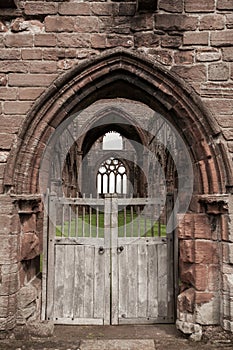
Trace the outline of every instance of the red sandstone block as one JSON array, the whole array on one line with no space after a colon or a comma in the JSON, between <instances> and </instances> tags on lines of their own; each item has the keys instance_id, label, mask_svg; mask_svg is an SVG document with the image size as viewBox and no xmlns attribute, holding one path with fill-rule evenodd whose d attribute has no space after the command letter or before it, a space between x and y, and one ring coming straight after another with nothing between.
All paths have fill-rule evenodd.
<instances>
[{"instance_id":1,"label":"red sandstone block","mask_svg":"<svg viewBox=\"0 0 233 350\"><path fill-rule=\"evenodd\" d=\"M196 52L196 60L199 62L209 62L216 61L220 60L221 56L221 51L218 49L211 48L213 49L206 48L203 48L201 49L197 49Z\"/></svg>"},{"instance_id":2,"label":"red sandstone block","mask_svg":"<svg viewBox=\"0 0 233 350\"><path fill-rule=\"evenodd\" d=\"M212 46L217 46L215 47L222 46L232 46L233 30L229 30L225 31L213 32L210 34L210 41Z\"/></svg>"},{"instance_id":3,"label":"red sandstone block","mask_svg":"<svg viewBox=\"0 0 233 350\"><path fill-rule=\"evenodd\" d=\"M177 48L181 46L182 44L182 37L179 35L167 35L165 36L161 36L161 46L167 48Z\"/></svg>"},{"instance_id":4,"label":"red sandstone block","mask_svg":"<svg viewBox=\"0 0 233 350\"><path fill-rule=\"evenodd\" d=\"M233 46L231 47L223 47L222 50L223 61L232 62L233 60Z\"/></svg>"},{"instance_id":5,"label":"red sandstone block","mask_svg":"<svg viewBox=\"0 0 233 350\"><path fill-rule=\"evenodd\" d=\"M177 218L178 223L177 224L178 239L183 239L192 238L194 234L194 233L193 214L190 214L188 213L183 216L184 215L178 215Z\"/></svg>"},{"instance_id":6,"label":"red sandstone block","mask_svg":"<svg viewBox=\"0 0 233 350\"><path fill-rule=\"evenodd\" d=\"M176 64L192 64L194 59L194 54L193 50L187 50L189 51L185 51L175 52L174 55L174 60Z\"/></svg>"},{"instance_id":7,"label":"red sandstone block","mask_svg":"<svg viewBox=\"0 0 233 350\"><path fill-rule=\"evenodd\" d=\"M194 288L191 288L187 289L179 295L177 299L178 303L178 307L179 311L184 312L184 311L193 312L194 308L195 296L195 292Z\"/></svg>"},{"instance_id":8,"label":"red sandstone block","mask_svg":"<svg viewBox=\"0 0 233 350\"><path fill-rule=\"evenodd\" d=\"M21 54L19 49L1 49L0 52L0 60L20 60L21 58Z\"/></svg>"},{"instance_id":9,"label":"red sandstone block","mask_svg":"<svg viewBox=\"0 0 233 350\"><path fill-rule=\"evenodd\" d=\"M160 2L159 3L159 8L160 10L164 10L168 12L181 13L182 13L183 9L183 1L181 0L164 0Z\"/></svg>"},{"instance_id":10,"label":"red sandstone block","mask_svg":"<svg viewBox=\"0 0 233 350\"><path fill-rule=\"evenodd\" d=\"M233 140L233 128L230 128L226 130L223 130L223 134L225 138L227 141L232 140Z\"/></svg>"},{"instance_id":11,"label":"red sandstone block","mask_svg":"<svg viewBox=\"0 0 233 350\"><path fill-rule=\"evenodd\" d=\"M225 22L224 17L225 16L219 15L206 15L201 18L200 23L199 29L202 30L217 30L224 29Z\"/></svg>"},{"instance_id":12,"label":"red sandstone block","mask_svg":"<svg viewBox=\"0 0 233 350\"><path fill-rule=\"evenodd\" d=\"M29 70L32 73L56 73L57 69L57 63L53 61L34 61L30 63Z\"/></svg>"},{"instance_id":13,"label":"red sandstone block","mask_svg":"<svg viewBox=\"0 0 233 350\"><path fill-rule=\"evenodd\" d=\"M9 215L16 214L17 212L16 205L12 203L12 199L9 196L5 195L1 195L0 198L0 211L1 215Z\"/></svg>"},{"instance_id":14,"label":"red sandstone block","mask_svg":"<svg viewBox=\"0 0 233 350\"><path fill-rule=\"evenodd\" d=\"M32 102L13 101L9 101L4 103L3 108L5 114L26 114L29 110L32 104Z\"/></svg>"},{"instance_id":15,"label":"red sandstone block","mask_svg":"<svg viewBox=\"0 0 233 350\"><path fill-rule=\"evenodd\" d=\"M99 21L97 17L89 17L79 16L75 18L75 30L76 32L85 33L91 33L98 32L99 30Z\"/></svg>"},{"instance_id":16,"label":"red sandstone block","mask_svg":"<svg viewBox=\"0 0 233 350\"><path fill-rule=\"evenodd\" d=\"M10 134L10 133L14 134L18 132L20 126L24 120L24 116L20 115L8 115L3 116L0 116L0 118L1 132Z\"/></svg>"},{"instance_id":17,"label":"red sandstone block","mask_svg":"<svg viewBox=\"0 0 233 350\"><path fill-rule=\"evenodd\" d=\"M24 33L20 33L18 34L6 34L5 39L5 43L6 47L29 47L33 46L33 35Z\"/></svg>"},{"instance_id":18,"label":"red sandstone block","mask_svg":"<svg viewBox=\"0 0 233 350\"><path fill-rule=\"evenodd\" d=\"M65 49L49 48L47 49L43 49L42 56L43 54L43 59L46 60L50 60L57 61L58 59L59 54L59 50L63 50L61 51L65 52Z\"/></svg>"},{"instance_id":19,"label":"red sandstone block","mask_svg":"<svg viewBox=\"0 0 233 350\"><path fill-rule=\"evenodd\" d=\"M22 49L21 53L22 55L22 59L25 60L38 60L42 59L42 50L40 49Z\"/></svg>"},{"instance_id":20,"label":"red sandstone block","mask_svg":"<svg viewBox=\"0 0 233 350\"><path fill-rule=\"evenodd\" d=\"M99 16L109 16L118 15L119 13L119 5L121 5L122 4L112 3L107 3L109 2L102 3L98 2L94 2L89 5L91 6L90 8L91 14Z\"/></svg>"},{"instance_id":21,"label":"red sandstone block","mask_svg":"<svg viewBox=\"0 0 233 350\"><path fill-rule=\"evenodd\" d=\"M3 235L1 236L0 253L0 264L6 264L17 263L18 261L18 237L16 236Z\"/></svg>"},{"instance_id":22,"label":"red sandstone block","mask_svg":"<svg viewBox=\"0 0 233 350\"><path fill-rule=\"evenodd\" d=\"M32 101L36 99L44 92L44 88L19 88L19 92L18 90L19 96L19 100L32 100Z\"/></svg>"},{"instance_id":23,"label":"red sandstone block","mask_svg":"<svg viewBox=\"0 0 233 350\"><path fill-rule=\"evenodd\" d=\"M106 34L92 34L91 37L91 47L96 48L105 48L106 46Z\"/></svg>"},{"instance_id":24,"label":"red sandstone block","mask_svg":"<svg viewBox=\"0 0 233 350\"><path fill-rule=\"evenodd\" d=\"M208 285L207 274L207 265L195 264L195 270L194 268L195 274L194 281L194 285L196 289L196 290L200 291L204 291L206 290Z\"/></svg>"},{"instance_id":25,"label":"red sandstone block","mask_svg":"<svg viewBox=\"0 0 233 350\"><path fill-rule=\"evenodd\" d=\"M119 16L134 16L136 11L136 3L121 2L123 3L119 3Z\"/></svg>"},{"instance_id":26,"label":"red sandstone block","mask_svg":"<svg viewBox=\"0 0 233 350\"><path fill-rule=\"evenodd\" d=\"M190 240L183 240L181 241L180 242L180 260L184 262L193 263L195 259L194 254L194 241Z\"/></svg>"},{"instance_id":27,"label":"red sandstone block","mask_svg":"<svg viewBox=\"0 0 233 350\"><path fill-rule=\"evenodd\" d=\"M147 46L152 47L158 47L160 42L160 36L153 33L136 33L134 36L135 47Z\"/></svg>"},{"instance_id":28,"label":"red sandstone block","mask_svg":"<svg viewBox=\"0 0 233 350\"><path fill-rule=\"evenodd\" d=\"M146 52L150 55L153 56L156 61L161 63L165 65L171 65L173 61L173 52L172 50L158 49L151 48Z\"/></svg>"},{"instance_id":29,"label":"red sandstone block","mask_svg":"<svg viewBox=\"0 0 233 350\"><path fill-rule=\"evenodd\" d=\"M172 31L195 30L197 27L198 22L198 18L193 16L180 15L166 14L156 14L154 18L155 18L155 29L163 30L167 31L168 30Z\"/></svg>"},{"instance_id":30,"label":"red sandstone block","mask_svg":"<svg viewBox=\"0 0 233 350\"><path fill-rule=\"evenodd\" d=\"M221 215L221 236L223 241L227 241L229 240L229 236L228 221L228 216L226 215Z\"/></svg>"},{"instance_id":31,"label":"red sandstone block","mask_svg":"<svg viewBox=\"0 0 233 350\"><path fill-rule=\"evenodd\" d=\"M26 3L24 7L24 11L26 15L34 15L46 14L44 15L52 14L56 14L58 10L58 4L54 2L50 2L34 1L35 2L31 1L30 2L26 2Z\"/></svg>"},{"instance_id":32,"label":"red sandstone block","mask_svg":"<svg viewBox=\"0 0 233 350\"><path fill-rule=\"evenodd\" d=\"M210 64L208 68L208 79L212 81L225 81L229 79L230 77L229 65L226 63L212 63L214 64Z\"/></svg>"},{"instance_id":33,"label":"red sandstone block","mask_svg":"<svg viewBox=\"0 0 233 350\"><path fill-rule=\"evenodd\" d=\"M185 263L182 261L181 260L179 265L180 269L180 278L182 282L183 283L194 286L195 280L195 272L194 267L196 266L192 263Z\"/></svg>"},{"instance_id":34,"label":"red sandstone block","mask_svg":"<svg viewBox=\"0 0 233 350\"><path fill-rule=\"evenodd\" d=\"M45 28L46 32L73 32L75 29L75 17L61 16L60 17L54 16L47 16L45 19Z\"/></svg>"},{"instance_id":35,"label":"red sandstone block","mask_svg":"<svg viewBox=\"0 0 233 350\"><path fill-rule=\"evenodd\" d=\"M41 47L52 47L56 46L57 42L56 36L53 34L36 34L34 39L34 43L36 47L40 46Z\"/></svg>"},{"instance_id":36,"label":"red sandstone block","mask_svg":"<svg viewBox=\"0 0 233 350\"><path fill-rule=\"evenodd\" d=\"M25 86L23 87L47 86L55 79L57 75L55 74L20 74L10 73L9 76L9 86Z\"/></svg>"},{"instance_id":37,"label":"red sandstone block","mask_svg":"<svg viewBox=\"0 0 233 350\"><path fill-rule=\"evenodd\" d=\"M209 33L207 32L194 32L196 33L190 32L185 32L183 38L183 45L208 45L209 35Z\"/></svg>"},{"instance_id":38,"label":"red sandstone block","mask_svg":"<svg viewBox=\"0 0 233 350\"><path fill-rule=\"evenodd\" d=\"M8 73L10 72L27 73L29 68L29 64L27 62L17 61L9 60L11 61L5 61L1 62L0 67L0 72Z\"/></svg>"},{"instance_id":39,"label":"red sandstone block","mask_svg":"<svg viewBox=\"0 0 233 350\"><path fill-rule=\"evenodd\" d=\"M85 34L79 35L81 34L75 34L61 33L57 35L57 46L60 47L66 47L70 48L71 47L80 48L89 47L90 45L90 36L89 34Z\"/></svg>"},{"instance_id":40,"label":"red sandstone block","mask_svg":"<svg viewBox=\"0 0 233 350\"><path fill-rule=\"evenodd\" d=\"M206 66L201 64L196 64L198 65L188 66L176 66L172 67L171 71L172 71L181 77L188 81L197 82L202 82L206 81L207 75L207 71Z\"/></svg>"},{"instance_id":41,"label":"red sandstone block","mask_svg":"<svg viewBox=\"0 0 233 350\"><path fill-rule=\"evenodd\" d=\"M0 100L16 100L17 98L17 90L16 88L0 87ZM3 125L1 124L0 124L1 126ZM2 128L1 129L2 131Z\"/></svg>"},{"instance_id":42,"label":"red sandstone block","mask_svg":"<svg viewBox=\"0 0 233 350\"><path fill-rule=\"evenodd\" d=\"M126 47L132 47L134 43L134 39L133 36L129 36L109 34L108 36L107 34L107 40L106 47L110 48L111 47L121 46Z\"/></svg>"},{"instance_id":43,"label":"red sandstone block","mask_svg":"<svg viewBox=\"0 0 233 350\"><path fill-rule=\"evenodd\" d=\"M218 0L217 3L217 9L222 10L233 10L233 0Z\"/></svg>"},{"instance_id":44,"label":"red sandstone block","mask_svg":"<svg viewBox=\"0 0 233 350\"><path fill-rule=\"evenodd\" d=\"M195 295L196 299L195 297L196 304L200 304L207 303L214 297L214 294L210 292L204 292L196 291Z\"/></svg>"},{"instance_id":45,"label":"red sandstone block","mask_svg":"<svg viewBox=\"0 0 233 350\"><path fill-rule=\"evenodd\" d=\"M199 0L194 0L196 1L190 0L186 0L184 1L185 11L188 12L213 12L215 9L215 0L205 0L207 1Z\"/></svg>"},{"instance_id":46,"label":"red sandstone block","mask_svg":"<svg viewBox=\"0 0 233 350\"><path fill-rule=\"evenodd\" d=\"M12 145L13 141L17 140L16 139L15 135L13 134L0 133L0 149L3 150L10 150Z\"/></svg>"},{"instance_id":47,"label":"red sandstone block","mask_svg":"<svg viewBox=\"0 0 233 350\"><path fill-rule=\"evenodd\" d=\"M200 240L196 241L195 242L195 262L197 263L216 264L219 262L219 257L218 244L215 242Z\"/></svg>"},{"instance_id":48,"label":"red sandstone block","mask_svg":"<svg viewBox=\"0 0 233 350\"><path fill-rule=\"evenodd\" d=\"M21 259L24 260L30 260L36 257L40 253L39 248L39 239L37 235L33 232L30 232L23 234L21 240Z\"/></svg>"},{"instance_id":49,"label":"red sandstone block","mask_svg":"<svg viewBox=\"0 0 233 350\"><path fill-rule=\"evenodd\" d=\"M89 15L91 14L91 10L90 7L94 5L86 2L74 3L73 2L71 3L63 2L65 3L60 3L58 9L59 14L64 15L74 15L72 16L79 15ZM95 6L99 5L99 3Z\"/></svg>"},{"instance_id":50,"label":"red sandstone block","mask_svg":"<svg viewBox=\"0 0 233 350\"><path fill-rule=\"evenodd\" d=\"M210 222L208 216L204 214L197 214L195 215L194 216L194 237L196 238L211 239L211 235L212 235L210 226Z\"/></svg>"},{"instance_id":51,"label":"red sandstone block","mask_svg":"<svg viewBox=\"0 0 233 350\"><path fill-rule=\"evenodd\" d=\"M23 216L21 220L22 228L24 233L36 232L36 214L33 214L29 216L27 214L24 218Z\"/></svg>"},{"instance_id":52,"label":"red sandstone block","mask_svg":"<svg viewBox=\"0 0 233 350\"><path fill-rule=\"evenodd\" d=\"M230 15L226 15L226 27L229 29L233 29L233 14L228 14Z\"/></svg>"},{"instance_id":53,"label":"red sandstone block","mask_svg":"<svg viewBox=\"0 0 233 350\"><path fill-rule=\"evenodd\" d=\"M138 15L137 14L130 19L130 24L129 22L130 27L133 32L146 31L153 30L154 19L153 15L146 13ZM142 32L141 34L143 34Z\"/></svg>"}]
</instances>

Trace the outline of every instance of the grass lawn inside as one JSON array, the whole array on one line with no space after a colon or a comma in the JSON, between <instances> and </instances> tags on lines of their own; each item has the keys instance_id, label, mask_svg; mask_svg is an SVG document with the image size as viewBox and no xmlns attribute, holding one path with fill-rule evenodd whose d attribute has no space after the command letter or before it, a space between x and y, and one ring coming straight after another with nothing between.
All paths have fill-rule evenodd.
<instances>
[{"instance_id":1,"label":"grass lawn inside","mask_svg":"<svg viewBox=\"0 0 233 350\"><path fill-rule=\"evenodd\" d=\"M98 220L98 226L97 223L97 213L93 210L91 214L92 215L86 214L82 217L74 218L69 222L64 220L63 235L61 225L56 225L56 236L61 237L95 237L104 238L104 213L99 211ZM118 211L118 237L139 237L148 237L159 236L159 223L152 220L141 215L139 216L135 213L131 213L128 209L125 216L123 211ZM166 225L160 223L160 236L166 236Z\"/></svg>"}]
</instances>

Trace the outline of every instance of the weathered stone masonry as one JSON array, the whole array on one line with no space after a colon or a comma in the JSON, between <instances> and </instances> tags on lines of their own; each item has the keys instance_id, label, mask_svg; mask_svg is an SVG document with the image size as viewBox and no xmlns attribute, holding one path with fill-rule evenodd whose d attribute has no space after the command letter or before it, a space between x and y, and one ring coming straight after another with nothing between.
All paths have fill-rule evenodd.
<instances>
[{"instance_id":1,"label":"weathered stone masonry","mask_svg":"<svg viewBox=\"0 0 233 350\"><path fill-rule=\"evenodd\" d=\"M16 327L41 318L41 281L38 277L39 265L39 255L42 251L43 233L43 209L38 191L38 167L45 143L51 133L68 114L77 107L82 108L105 96L117 97L119 90L126 97L141 100L152 107L161 109L164 115L174 122L186 141L192 155L197 178L190 210L181 221L178 216L179 258L179 276L181 284L177 301L177 324L180 329L198 338L201 332L200 325L221 324L224 329L233 331L233 225L233 202L232 198L233 184L231 169L233 143L233 0L159 0L155 10L137 11L136 2L114 1L19 1L5 1L5 7L0 7L0 230L0 329L3 333ZM134 93L124 88L133 78ZM124 82L123 89L119 89L119 78ZM137 6L143 9L143 0Z\"/></svg>"}]
</instances>

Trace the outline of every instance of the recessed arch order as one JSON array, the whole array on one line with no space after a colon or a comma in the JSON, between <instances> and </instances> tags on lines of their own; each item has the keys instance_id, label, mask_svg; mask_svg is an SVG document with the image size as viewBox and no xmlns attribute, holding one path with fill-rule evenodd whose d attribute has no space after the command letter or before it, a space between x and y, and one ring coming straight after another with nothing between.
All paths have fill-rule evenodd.
<instances>
[{"instance_id":1,"label":"recessed arch order","mask_svg":"<svg viewBox=\"0 0 233 350\"><path fill-rule=\"evenodd\" d=\"M227 186L231 184L230 168L223 144L214 140L221 132L216 122L193 89L182 80L159 64L137 53L123 49L114 49L94 57L80 64L56 79L53 83L36 102L30 111L18 134L18 140L11 152L7 164L5 173L4 184L7 188L11 187L11 191L18 194L25 193L38 193L38 181L40 161L47 141L53 132L68 116L85 108L99 99L120 97L140 101L159 112L174 125L182 136L190 152L196 173L195 179L198 179L196 186L196 191L201 194L216 193L224 193Z\"/></svg>"}]
</instances>

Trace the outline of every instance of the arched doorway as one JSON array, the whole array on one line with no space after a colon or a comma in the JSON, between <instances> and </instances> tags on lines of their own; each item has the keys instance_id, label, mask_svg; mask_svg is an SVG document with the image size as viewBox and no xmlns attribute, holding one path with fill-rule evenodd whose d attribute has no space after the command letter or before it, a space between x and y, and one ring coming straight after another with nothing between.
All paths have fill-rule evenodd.
<instances>
[{"instance_id":1,"label":"arched doorway","mask_svg":"<svg viewBox=\"0 0 233 350\"><path fill-rule=\"evenodd\" d=\"M206 258L207 270L219 270L221 256L217 253L220 248L221 240L215 241L216 229L212 230L222 224L222 216L226 212L224 206L225 200L223 195L227 193L227 187L231 185L231 176L228 160L225 156L224 145L218 137L221 132L211 116L205 109L195 93L186 85L176 77L165 70L158 65L130 52L120 50L100 55L97 59L79 66L50 88L34 108L23 126L19 136L18 142L9 159L4 181L5 189L22 196L24 200L30 202L29 195L33 195L39 192L38 184L39 166L45 144L52 133L67 116L81 110L95 101L104 98L115 98L122 97L143 102L154 110L158 111L173 124L182 136L189 150L192 160L194 172L194 188L191 205L188 212L185 226L180 225L177 233L180 239L181 260L180 269L180 275L182 286L178 300L179 313L180 320L189 319L193 323L201 323L201 307L210 302L215 305L219 305L220 301L218 296L221 288L215 285L211 293L210 300L206 301L206 290L210 291L212 287L208 285L203 289L197 285L197 272L201 271L203 259L196 252L202 252L204 245L213 252L212 256L217 255L217 259ZM208 238L200 228L196 231L197 222L205 222L207 228ZM210 322L219 323L221 318L218 313L216 318L212 317ZM191 300L189 305L184 301ZM186 254L188 248L191 254ZM218 208L214 207L218 202Z\"/></svg>"}]
</instances>

